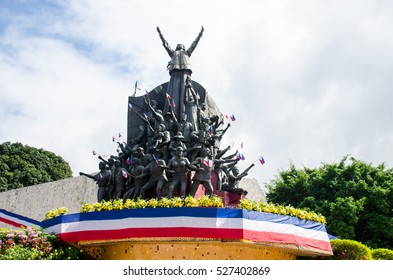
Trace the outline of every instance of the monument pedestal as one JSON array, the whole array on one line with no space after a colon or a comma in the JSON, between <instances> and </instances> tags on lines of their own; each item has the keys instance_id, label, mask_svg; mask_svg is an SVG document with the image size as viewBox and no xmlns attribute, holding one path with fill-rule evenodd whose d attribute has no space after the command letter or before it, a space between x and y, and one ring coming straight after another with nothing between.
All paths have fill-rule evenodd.
<instances>
[{"instance_id":1,"label":"monument pedestal","mask_svg":"<svg viewBox=\"0 0 393 280\"><path fill-rule=\"evenodd\" d=\"M299 219L294 217L232 208L188 207L176 208L145 208L92 212L64 215L42 222L42 226L49 232L55 232L62 240L82 249L94 258L99 259L184 259L188 260L201 259L294 259L298 256L328 256L333 254L324 224Z\"/></svg>"}]
</instances>

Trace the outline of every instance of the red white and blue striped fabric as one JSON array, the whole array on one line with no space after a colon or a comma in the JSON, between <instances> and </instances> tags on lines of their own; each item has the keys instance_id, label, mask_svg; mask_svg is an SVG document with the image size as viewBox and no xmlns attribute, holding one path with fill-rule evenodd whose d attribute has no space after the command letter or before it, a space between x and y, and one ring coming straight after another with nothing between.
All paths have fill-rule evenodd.
<instances>
[{"instance_id":1,"label":"red white and blue striped fabric","mask_svg":"<svg viewBox=\"0 0 393 280\"><path fill-rule=\"evenodd\" d=\"M245 240L258 243L265 242L294 245L313 250L325 251L328 255L332 253L328 235L323 224L299 219L294 217L237 209L215 208L155 208L120 210L71 214L60 216L41 222L0 209L0 221L18 227L36 226L44 228L49 233L58 234L61 239L68 242L103 240L120 240L130 238L201 238Z\"/></svg>"},{"instance_id":2,"label":"red white and blue striped fabric","mask_svg":"<svg viewBox=\"0 0 393 280\"><path fill-rule=\"evenodd\" d=\"M238 209L218 208L153 208L107 211L72 214L61 216L42 222L41 226L48 232L58 234L62 240L69 242L103 240L118 240L130 238L202 238L244 240L258 243L265 242L294 245L313 250L319 250L331 254L332 250L330 245L329 238L324 225L319 223L303 220L293 217Z\"/></svg>"},{"instance_id":3,"label":"red white and blue striped fabric","mask_svg":"<svg viewBox=\"0 0 393 280\"><path fill-rule=\"evenodd\" d=\"M9 212L3 209L0 209L0 222L2 222L19 228L20 227L30 227L32 226L41 227L41 222L32 219L16 214Z\"/></svg>"}]
</instances>

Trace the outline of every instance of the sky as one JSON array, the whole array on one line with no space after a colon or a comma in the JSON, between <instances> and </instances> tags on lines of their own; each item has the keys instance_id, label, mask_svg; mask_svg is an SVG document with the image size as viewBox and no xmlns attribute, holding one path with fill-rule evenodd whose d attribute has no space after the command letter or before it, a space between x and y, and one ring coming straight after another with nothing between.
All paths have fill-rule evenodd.
<instances>
[{"instance_id":1,"label":"sky","mask_svg":"<svg viewBox=\"0 0 393 280\"><path fill-rule=\"evenodd\" d=\"M389 0L357 1L300 1L231 0L215 1L89 0L66 1L44 0L0 0L0 143L11 141L52 151L69 163L76 177L80 171L90 173L98 171L98 158L92 154L92 149L103 155L116 155L117 146L111 139L120 133L126 136L128 96L133 94L135 81L148 91L170 80L166 67L169 57L162 45L156 30L158 25L172 48L179 43L189 47L203 26L205 31L190 60L193 73L191 78L203 86L224 114L233 114L236 118L223 138L222 147L233 144L233 150L239 147L246 160L239 162L240 172L255 162L247 178L256 178L262 187L274 180L280 171L288 169L291 163L298 167L318 168L323 163L339 162L344 156L348 155L376 166L383 163L389 168L393 168L393 51L393 16L393 2ZM262 166L258 160L262 155L266 163Z\"/></svg>"}]
</instances>

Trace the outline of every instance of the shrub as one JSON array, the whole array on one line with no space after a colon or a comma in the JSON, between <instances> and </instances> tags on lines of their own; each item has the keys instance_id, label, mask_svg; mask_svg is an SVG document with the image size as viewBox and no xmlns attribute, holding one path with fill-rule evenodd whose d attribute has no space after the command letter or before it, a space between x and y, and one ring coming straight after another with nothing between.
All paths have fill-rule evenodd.
<instances>
[{"instance_id":1,"label":"shrub","mask_svg":"<svg viewBox=\"0 0 393 280\"><path fill-rule=\"evenodd\" d=\"M78 259L80 251L73 247L65 246L56 235L47 234L42 229L28 227L16 230L0 229L0 260L49 260L74 259Z\"/></svg>"},{"instance_id":2,"label":"shrub","mask_svg":"<svg viewBox=\"0 0 393 280\"><path fill-rule=\"evenodd\" d=\"M40 251L34 248L30 248L22 247L18 245L16 245L4 250L3 254L0 253L0 260L35 260L39 259L40 255Z\"/></svg>"},{"instance_id":3,"label":"shrub","mask_svg":"<svg viewBox=\"0 0 393 280\"><path fill-rule=\"evenodd\" d=\"M380 249L375 249L371 251L372 257L375 260L393 260L393 250L391 250L383 248L378 248Z\"/></svg>"},{"instance_id":4,"label":"shrub","mask_svg":"<svg viewBox=\"0 0 393 280\"><path fill-rule=\"evenodd\" d=\"M336 239L330 241L334 255L327 259L344 260L372 260L372 250L365 245L357 241L352 240L340 239Z\"/></svg>"}]
</instances>

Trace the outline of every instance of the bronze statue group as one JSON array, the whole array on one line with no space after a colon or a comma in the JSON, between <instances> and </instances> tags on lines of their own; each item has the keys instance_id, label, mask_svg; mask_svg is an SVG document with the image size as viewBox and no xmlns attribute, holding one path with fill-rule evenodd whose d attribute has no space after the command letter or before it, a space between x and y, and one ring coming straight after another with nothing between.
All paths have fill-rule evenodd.
<instances>
[{"instance_id":1,"label":"bronze statue group","mask_svg":"<svg viewBox=\"0 0 393 280\"><path fill-rule=\"evenodd\" d=\"M223 129L224 121L221 115L207 115L206 110L206 104L200 100L192 85L189 58L197 45L204 31L203 26L197 38L187 51L180 43L174 51L166 41L157 26L158 32L164 46L171 58L167 68L171 77L167 88L165 106L159 109L155 100L151 100L149 93L144 96L146 112L138 112L130 102L129 107L143 123L139 128L139 134L129 139L125 142L117 141L119 147L117 155L113 155L106 159L100 155L99 172L94 175L79 173L96 181L98 186L97 201L117 199L136 199L140 197L144 199L155 197L159 200L163 197L171 198L177 196L184 198L188 195L195 196L199 188L203 186L206 195L212 196L214 191L226 191L246 194L247 192L239 187L239 182L255 164L251 164L241 175L236 165L241 158L237 151L226 156L231 147L220 150L220 143L224 134L230 128L230 123ZM215 186L212 185L212 174L216 175Z\"/></svg>"}]
</instances>

